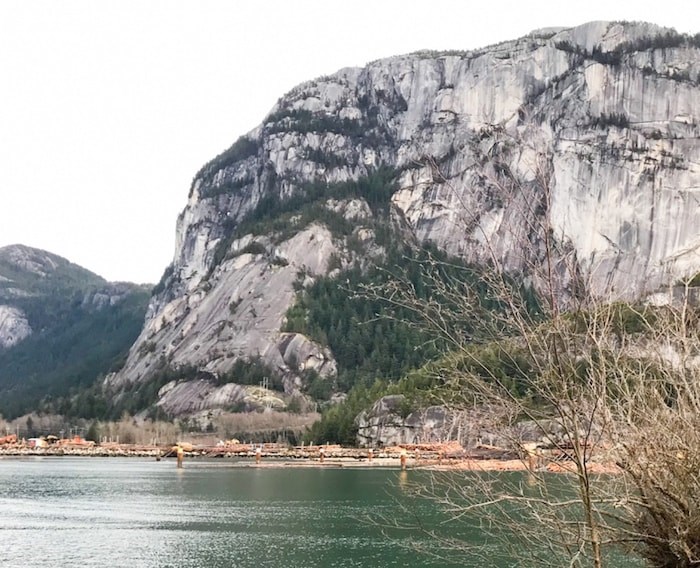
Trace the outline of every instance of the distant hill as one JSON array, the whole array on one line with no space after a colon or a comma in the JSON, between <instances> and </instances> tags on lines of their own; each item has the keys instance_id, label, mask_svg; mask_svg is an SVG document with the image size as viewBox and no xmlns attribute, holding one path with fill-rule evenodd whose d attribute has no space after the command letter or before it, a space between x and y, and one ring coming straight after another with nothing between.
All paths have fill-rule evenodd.
<instances>
[{"instance_id":1,"label":"distant hill","mask_svg":"<svg viewBox=\"0 0 700 568\"><path fill-rule=\"evenodd\" d=\"M127 283L110 283L99 276L55 254L21 245L0 248L0 415L10 418L38 408L41 401L46 402L92 384L100 376L119 367L142 326L149 295L149 287Z\"/></svg>"}]
</instances>

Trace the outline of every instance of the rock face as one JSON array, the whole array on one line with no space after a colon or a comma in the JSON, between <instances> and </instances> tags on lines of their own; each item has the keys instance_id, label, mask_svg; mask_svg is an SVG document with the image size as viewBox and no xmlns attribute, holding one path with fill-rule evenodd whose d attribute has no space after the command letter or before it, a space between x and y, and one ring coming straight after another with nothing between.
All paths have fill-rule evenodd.
<instances>
[{"instance_id":1,"label":"rock face","mask_svg":"<svg viewBox=\"0 0 700 568\"><path fill-rule=\"evenodd\" d=\"M336 236L331 222L284 214L283 204L308 194L319 184L342 184L390 167L399 186L390 198L392 217L415 242L428 242L474 263L495 258L509 270L534 273L541 264L544 238L553 238L560 252L555 261L570 264L595 293L606 297L636 298L653 293L700 269L700 41L650 24L593 22L576 28L541 30L523 38L473 52L455 53L422 52L373 62L363 68L349 68L301 85L284 95L261 124L200 170L193 182L187 206L178 219L175 257L149 307L146 324L122 371L106 380L112 388L147 379L161 366L193 365L215 374L229 370L236 358L259 357L285 375L288 390L300 383L294 367L308 364L329 375L334 372L333 354L307 340L283 335L284 314L295 299L295 287L329 272L334 255L347 253L349 238ZM332 194L324 206L356 226L352 237L372 247L373 235L364 222L370 215L373 196L353 197ZM271 222L284 217L289 232Z\"/></svg>"},{"instance_id":2,"label":"rock face","mask_svg":"<svg viewBox=\"0 0 700 568\"><path fill-rule=\"evenodd\" d=\"M3 262L10 266L13 266L17 271L32 275L38 278L43 279L47 278L57 270L69 263L64 259L42 250L29 247L22 245L14 245L0 248L0 256ZM3 277L4 282L10 282L13 278Z\"/></svg>"},{"instance_id":3,"label":"rock face","mask_svg":"<svg viewBox=\"0 0 700 568\"><path fill-rule=\"evenodd\" d=\"M450 410L443 406L432 406L408 412L406 410L406 398L402 395L388 395L377 400L369 410L361 412L357 417L355 423L358 429L357 444L362 447L392 446L390 445L437 443L453 440L458 442L466 449L474 448L483 444L512 449L514 439L531 440L535 435L524 427L518 427L518 432L506 431L502 426L498 426L497 414L492 409L484 408L456 411ZM529 424L530 430L535 430ZM538 432L539 437L544 434Z\"/></svg>"},{"instance_id":4,"label":"rock face","mask_svg":"<svg viewBox=\"0 0 700 568\"><path fill-rule=\"evenodd\" d=\"M228 384L218 388L214 388L209 380L199 379L200 380L170 383L160 390L158 406L171 415L179 415L192 414L205 409L228 407L244 399L245 395L245 389L239 385Z\"/></svg>"},{"instance_id":5,"label":"rock face","mask_svg":"<svg viewBox=\"0 0 700 568\"><path fill-rule=\"evenodd\" d=\"M32 331L28 321L24 313L20 310L10 306L0 305L0 348L6 348L14 345L31 335Z\"/></svg>"},{"instance_id":6,"label":"rock face","mask_svg":"<svg viewBox=\"0 0 700 568\"><path fill-rule=\"evenodd\" d=\"M211 272L210 276L188 292L174 298L157 311L151 306L151 314L123 370L107 379L109 387L118 387L124 379L132 382L149 377L150 368L162 367L164 360L172 368L190 366L213 374L230 371L237 358L261 357L269 367L285 377L287 391L293 391L300 381L294 370L300 367L317 370L321 375L334 374L335 364L328 350L301 336L281 333L285 313L296 297L294 287L300 272L312 276L326 273L328 260L336 250L327 227L313 224L285 241L273 245L267 237L255 240L248 236L231 243L232 254ZM227 396L229 385L215 388L210 385L212 392L207 392L207 400ZM169 409L185 408L178 402L166 405ZM179 389L183 394L188 389Z\"/></svg>"},{"instance_id":7,"label":"rock face","mask_svg":"<svg viewBox=\"0 0 700 568\"><path fill-rule=\"evenodd\" d=\"M358 430L357 440L360 447L390 446L394 445L439 442L456 439L461 441L461 422L459 416L440 406L433 406L410 413L402 417L402 409L406 398L402 395L390 395L380 398L368 411L364 411L355 419Z\"/></svg>"},{"instance_id":8,"label":"rock face","mask_svg":"<svg viewBox=\"0 0 700 568\"><path fill-rule=\"evenodd\" d=\"M361 447L377 447L407 444L419 444L457 441L465 450L486 446L518 451L525 445L544 448L564 447L569 441L568 432L556 420L522 421L508 426L504 420L499 420L498 410L486 407L457 411L450 410L442 406L433 406L406 413L406 398L402 395L388 395L377 400L370 409L362 412L357 416L355 423L358 429L357 444ZM581 423L588 427L584 416ZM585 430L579 434L585 435Z\"/></svg>"}]
</instances>

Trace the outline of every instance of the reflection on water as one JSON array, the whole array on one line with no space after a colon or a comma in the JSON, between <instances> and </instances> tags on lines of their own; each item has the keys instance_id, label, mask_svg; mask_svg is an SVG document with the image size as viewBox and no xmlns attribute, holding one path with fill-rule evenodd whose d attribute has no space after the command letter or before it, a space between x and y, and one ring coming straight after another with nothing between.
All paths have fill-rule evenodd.
<instances>
[{"instance_id":1,"label":"reflection on water","mask_svg":"<svg viewBox=\"0 0 700 568\"><path fill-rule=\"evenodd\" d=\"M405 490L408 486L408 472L405 470L401 470L398 475L398 484L401 489Z\"/></svg>"}]
</instances>

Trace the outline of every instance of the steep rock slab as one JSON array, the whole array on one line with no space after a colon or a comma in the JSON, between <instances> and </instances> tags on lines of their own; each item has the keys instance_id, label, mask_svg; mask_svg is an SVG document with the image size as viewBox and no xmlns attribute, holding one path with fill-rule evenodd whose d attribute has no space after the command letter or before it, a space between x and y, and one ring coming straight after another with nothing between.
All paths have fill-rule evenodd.
<instances>
[{"instance_id":1,"label":"steep rock slab","mask_svg":"<svg viewBox=\"0 0 700 568\"><path fill-rule=\"evenodd\" d=\"M249 236L230 245L234 254L216 267L208 278L167 303L147 323L121 372L108 378L109 385L118 386L125 377L133 377L136 381L149 376L150 369L162 367L165 361L173 368L191 366L213 373L229 372L237 358L260 357L268 366L284 375L294 374L289 363L309 365L325 374L334 372L334 363L328 351L303 337L296 339L280 332L287 311L295 297L294 287L301 274L317 275L326 273L329 258L336 251L329 230L322 226L313 224L279 245L259 245L265 252L258 253L242 252L253 242ZM288 389L294 389L294 376Z\"/></svg>"}]
</instances>

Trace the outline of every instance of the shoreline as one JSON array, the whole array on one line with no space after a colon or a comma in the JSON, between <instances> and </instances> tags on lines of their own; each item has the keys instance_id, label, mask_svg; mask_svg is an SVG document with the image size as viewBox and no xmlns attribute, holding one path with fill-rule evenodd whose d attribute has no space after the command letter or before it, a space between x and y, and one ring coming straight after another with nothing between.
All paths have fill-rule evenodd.
<instances>
[{"instance_id":1,"label":"shoreline","mask_svg":"<svg viewBox=\"0 0 700 568\"><path fill-rule=\"evenodd\" d=\"M234 468L244 468L251 467L267 469L306 468L331 468L362 469L381 468L402 470L402 458L407 470L420 470L446 472L539 472L575 474L575 468L572 462L563 459L549 460L534 468L532 462L526 458L521 458L493 449L477 452L445 452L410 450L400 447L387 448L373 454L370 460L368 450L333 446L320 446L288 448L270 444L257 455L255 450L249 445L227 448L216 447L188 448L184 453L184 467L205 460L221 461L221 465ZM171 446L142 446L123 444L110 444L101 446L32 448L22 446L0 447L0 458L65 457L96 458L149 458L157 461L169 459L177 461ZM602 462L592 462L587 466L592 474L614 474L620 471L614 464Z\"/></svg>"}]
</instances>

